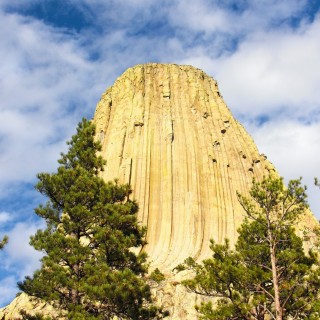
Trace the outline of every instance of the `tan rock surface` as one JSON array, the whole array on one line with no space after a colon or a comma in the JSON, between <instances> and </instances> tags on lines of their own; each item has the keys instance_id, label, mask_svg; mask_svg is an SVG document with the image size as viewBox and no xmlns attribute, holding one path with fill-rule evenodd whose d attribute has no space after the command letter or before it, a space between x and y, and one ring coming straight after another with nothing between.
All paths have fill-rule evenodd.
<instances>
[{"instance_id":1,"label":"tan rock surface","mask_svg":"<svg viewBox=\"0 0 320 320\"><path fill-rule=\"evenodd\" d=\"M102 155L108 161L103 176L107 181L118 177L121 182L130 183L133 189L133 196L140 204L139 219L147 228L147 251L154 266L168 272L188 256L202 259L209 255L208 243L211 237L220 243L227 236L233 243L236 238L236 231L242 221L243 213L237 200L236 191L246 193L254 176L260 178L274 168L263 155L260 155L253 141L243 128L233 117L220 95L216 81L209 77L201 70L188 66L156 64L147 64L128 69L103 96L97 107L94 119L99 137L103 145Z\"/></svg>"},{"instance_id":2,"label":"tan rock surface","mask_svg":"<svg viewBox=\"0 0 320 320\"><path fill-rule=\"evenodd\" d=\"M35 316L38 313L42 313L49 314L55 317L56 313L53 307L49 304L41 301L39 299L31 298L24 293L19 294L8 306L0 310L0 320L12 320L21 319L20 312L23 311L28 311L28 314Z\"/></svg>"},{"instance_id":3,"label":"tan rock surface","mask_svg":"<svg viewBox=\"0 0 320 320\"><path fill-rule=\"evenodd\" d=\"M151 262L151 269L158 267L169 278L153 289L159 303L163 304L171 313L171 319L196 319L194 307L198 297L187 292L180 284L182 274L175 275L171 270L186 258L190 256L200 261L210 256L209 243L210 238L220 242L227 237L234 243L237 235L236 231L243 219L243 212L237 200L236 191L247 194L254 176L259 179L271 171L275 172L273 165L258 150L253 141L239 122L235 120L219 93L217 82L198 69L188 66L181 66L170 64L145 64L129 69L117 79L114 85L105 92L97 106L94 118L97 128L97 137L103 145L102 154L107 162L103 177L107 180L118 178L121 182L130 183L133 189L133 197L139 202L139 219L147 228L147 238L148 244L145 248ZM304 220L306 224L315 223L314 217L309 213Z\"/></svg>"}]
</instances>

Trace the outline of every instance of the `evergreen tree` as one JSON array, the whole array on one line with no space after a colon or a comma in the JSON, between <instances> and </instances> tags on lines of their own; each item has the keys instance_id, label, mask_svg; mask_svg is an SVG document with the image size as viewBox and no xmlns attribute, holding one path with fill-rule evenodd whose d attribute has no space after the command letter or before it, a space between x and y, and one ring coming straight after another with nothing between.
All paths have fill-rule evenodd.
<instances>
[{"instance_id":1,"label":"evergreen tree","mask_svg":"<svg viewBox=\"0 0 320 320\"><path fill-rule=\"evenodd\" d=\"M191 258L187 259L184 264L177 269L189 268L195 272L195 277L183 283L192 291L206 296L215 298L215 307L211 302L202 304L196 308L201 314L200 319L224 320L247 319L255 319L259 320L272 319L278 320L287 319L320 319L320 306L316 302L320 288L320 277L316 253L312 252L306 255L303 248L303 241L296 233L295 226L299 218L307 208L305 189L300 184L300 180L290 181L286 189L284 185L282 179L269 176L261 182L254 181L250 193L250 198L238 195L239 200L247 215L239 230L239 235L235 248L231 250L228 239L224 244L217 244L212 241L210 246L213 253L212 259L204 260L202 264L198 264Z\"/></svg>"},{"instance_id":2,"label":"evergreen tree","mask_svg":"<svg viewBox=\"0 0 320 320\"><path fill-rule=\"evenodd\" d=\"M7 244L8 240L8 236L4 236L2 240L0 242L0 250L3 249L6 244Z\"/></svg>"},{"instance_id":3,"label":"evergreen tree","mask_svg":"<svg viewBox=\"0 0 320 320\"><path fill-rule=\"evenodd\" d=\"M137 255L130 249L144 245L144 229L139 226L136 216L138 209L136 202L129 199L131 191L128 185L120 185L116 182L105 182L98 174L103 170L104 160L96 154L101 150L101 144L94 139L96 127L84 118L78 125L77 132L68 143L69 149L66 154L61 154L60 164L56 173L38 173L39 181L35 188L48 198L48 202L35 209L36 214L45 220L47 227L43 230L38 230L29 243L36 249L43 252L42 264L39 270L19 284L20 289L28 294L54 303L68 319L78 320L83 319L111 319L115 316L121 319L154 319L162 316L159 311L152 303L150 289L144 278L147 271L145 254L141 253Z\"/></svg>"}]
</instances>

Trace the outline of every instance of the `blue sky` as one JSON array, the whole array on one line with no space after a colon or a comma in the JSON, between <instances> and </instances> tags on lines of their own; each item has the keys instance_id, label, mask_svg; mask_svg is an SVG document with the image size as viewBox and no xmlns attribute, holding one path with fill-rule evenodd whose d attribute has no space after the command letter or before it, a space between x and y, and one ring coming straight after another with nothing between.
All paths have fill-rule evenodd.
<instances>
[{"instance_id":1,"label":"blue sky","mask_svg":"<svg viewBox=\"0 0 320 320\"><path fill-rule=\"evenodd\" d=\"M17 292L16 282L22 279L37 267L40 255L28 246L29 236L42 226L42 222L36 219L33 209L44 199L32 189L38 172L55 170L60 152L66 150L65 141L71 137L77 124L83 116L91 118L101 95L125 69L139 63L156 62L165 62L194 65L216 79L226 102L236 118L240 120L255 140L261 153L265 153L286 180L302 176L308 187L311 209L320 218L320 194L313 186L313 176L320 176L320 2L316 0L209 0L108 0L2 0L0 4L0 123L0 235L7 233L11 241L1 254L0 267L0 306L9 303Z\"/></svg>"}]
</instances>

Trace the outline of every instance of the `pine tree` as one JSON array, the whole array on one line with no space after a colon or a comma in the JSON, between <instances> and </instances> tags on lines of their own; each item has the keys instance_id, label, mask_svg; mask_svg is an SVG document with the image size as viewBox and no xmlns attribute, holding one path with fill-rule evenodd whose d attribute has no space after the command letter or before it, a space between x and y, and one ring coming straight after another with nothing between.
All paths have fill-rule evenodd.
<instances>
[{"instance_id":1,"label":"pine tree","mask_svg":"<svg viewBox=\"0 0 320 320\"><path fill-rule=\"evenodd\" d=\"M239 230L239 235L235 248L231 250L228 239L224 244L217 244L212 241L210 247L213 252L213 256L199 264L190 258L178 269L189 268L195 272L195 277L183 283L192 291L210 297L216 298L214 307L212 302L202 304L196 308L201 314L200 319L224 320L239 319L255 319L259 320L272 319L278 320L287 319L319 319L320 313L320 307L316 302L320 288L320 276L316 252L311 252L306 256L303 247L303 240L296 234L295 226L299 218L307 208L305 189L300 184L300 180L290 181L286 189L282 179L269 176L261 182L254 181L250 193L250 198L238 195L239 200L247 215Z\"/></svg>"},{"instance_id":2,"label":"pine tree","mask_svg":"<svg viewBox=\"0 0 320 320\"><path fill-rule=\"evenodd\" d=\"M4 236L2 240L0 242L0 250L4 248L4 247L7 243L9 238L7 237L9 236Z\"/></svg>"},{"instance_id":3,"label":"pine tree","mask_svg":"<svg viewBox=\"0 0 320 320\"><path fill-rule=\"evenodd\" d=\"M57 172L51 174L47 173L38 174L39 181L35 189L48 198L48 202L35 209L36 214L45 220L47 227L43 230L38 230L29 243L36 249L44 253L41 268L18 285L20 289L28 294L54 303L68 319L78 320L111 319L115 316L121 319L153 319L161 317L159 309L152 304L150 289L144 278L147 271L145 254L141 253L136 255L131 248L144 246L144 229L139 226L136 216L138 209L137 203L129 199L131 191L129 185L121 185L116 182L105 182L99 175L105 163L101 156L96 155L101 149L101 145L94 139L96 127L84 118L78 125L77 132L68 143L69 149L66 155L62 153Z\"/></svg>"}]
</instances>

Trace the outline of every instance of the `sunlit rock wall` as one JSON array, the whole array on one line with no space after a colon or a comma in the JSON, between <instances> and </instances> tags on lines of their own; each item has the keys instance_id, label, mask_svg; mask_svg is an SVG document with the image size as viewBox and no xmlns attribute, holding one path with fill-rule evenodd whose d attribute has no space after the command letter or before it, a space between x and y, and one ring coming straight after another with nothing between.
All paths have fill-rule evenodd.
<instances>
[{"instance_id":1,"label":"sunlit rock wall","mask_svg":"<svg viewBox=\"0 0 320 320\"><path fill-rule=\"evenodd\" d=\"M102 154L107 162L103 176L107 181L118 177L121 182L129 183L134 191L132 197L138 201L140 207L139 219L147 228L147 251L153 266L168 272L188 256L201 259L209 256L209 240L212 238L219 242L228 237L233 243L236 238L236 231L243 219L243 212L238 203L236 192L246 193L254 176L260 178L273 168L264 155L260 155L253 141L240 124L233 117L223 100L215 80L206 75L203 71L190 66L181 66L170 64L145 64L129 69L117 79L114 85L105 92L97 106L94 118L97 128L98 137L103 145Z\"/></svg>"}]
</instances>

